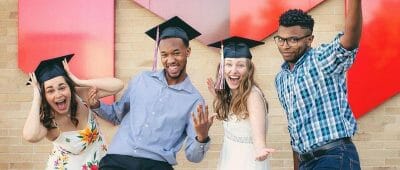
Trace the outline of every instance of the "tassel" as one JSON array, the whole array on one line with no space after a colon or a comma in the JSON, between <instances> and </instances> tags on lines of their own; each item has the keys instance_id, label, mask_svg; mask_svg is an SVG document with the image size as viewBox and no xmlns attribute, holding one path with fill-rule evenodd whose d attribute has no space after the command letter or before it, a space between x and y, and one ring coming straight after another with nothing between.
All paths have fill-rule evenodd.
<instances>
[{"instance_id":1,"label":"tassel","mask_svg":"<svg viewBox=\"0 0 400 170\"><path fill-rule=\"evenodd\" d=\"M153 64L152 70L153 72L157 71L157 64L158 56L159 40L159 27L157 27L156 38L156 39L155 43L156 41L154 53Z\"/></svg>"},{"instance_id":2,"label":"tassel","mask_svg":"<svg viewBox=\"0 0 400 170\"><path fill-rule=\"evenodd\" d=\"M223 90L224 88L224 82L225 84L224 75L224 55L223 48L223 44L221 41L220 57L221 55L220 60L220 64L219 68L218 75L215 86L216 91L217 90Z\"/></svg>"}]
</instances>

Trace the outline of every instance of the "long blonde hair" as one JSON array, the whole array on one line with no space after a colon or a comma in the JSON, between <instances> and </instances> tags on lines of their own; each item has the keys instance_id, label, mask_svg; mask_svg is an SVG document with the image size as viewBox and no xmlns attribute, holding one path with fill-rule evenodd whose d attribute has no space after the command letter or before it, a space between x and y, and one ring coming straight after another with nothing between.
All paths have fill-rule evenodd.
<instances>
[{"instance_id":1,"label":"long blonde hair","mask_svg":"<svg viewBox=\"0 0 400 170\"><path fill-rule=\"evenodd\" d=\"M217 112L217 119L222 120L227 120L230 112L234 114L240 119L246 119L249 115L247 107L247 100L249 96L253 86L254 86L260 89L256 82L254 80L254 76L255 68L253 63L251 60L247 60L246 64L248 69L247 74L243 75L244 76L238 87L238 93L232 96L231 90L227 84L226 79L224 85L224 89L216 91L216 96L213 102L214 111ZM217 72L217 77L218 75L219 67L218 65Z\"/></svg>"}]
</instances>

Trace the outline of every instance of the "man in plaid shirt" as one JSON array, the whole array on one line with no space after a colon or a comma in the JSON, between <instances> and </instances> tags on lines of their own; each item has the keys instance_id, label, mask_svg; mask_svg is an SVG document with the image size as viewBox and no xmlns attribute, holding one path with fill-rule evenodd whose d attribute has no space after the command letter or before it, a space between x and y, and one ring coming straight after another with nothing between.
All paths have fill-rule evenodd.
<instances>
[{"instance_id":1,"label":"man in plaid shirt","mask_svg":"<svg viewBox=\"0 0 400 170\"><path fill-rule=\"evenodd\" d=\"M281 71L277 75L275 81L279 99L286 112L288 121L288 128L290 135L294 155L295 169L319 169L323 168L330 169L360 169L359 157L356 149L351 140L356 131L356 121L350 108L347 97L346 73L354 61L361 35L362 19L361 4L361 0L349 0L344 33L339 33L330 44L324 44L316 48L310 47L314 37L312 34L314 22L311 16L298 9L288 10L280 16L278 32L274 39L284 60Z\"/></svg>"}]
</instances>

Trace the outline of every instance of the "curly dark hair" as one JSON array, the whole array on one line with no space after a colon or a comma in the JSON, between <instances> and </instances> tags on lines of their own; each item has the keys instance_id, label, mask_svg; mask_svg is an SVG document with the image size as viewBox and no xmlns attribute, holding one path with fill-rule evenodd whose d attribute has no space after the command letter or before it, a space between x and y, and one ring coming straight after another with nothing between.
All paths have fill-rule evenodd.
<instances>
[{"instance_id":1,"label":"curly dark hair","mask_svg":"<svg viewBox=\"0 0 400 170\"><path fill-rule=\"evenodd\" d=\"M41 83L40 86L42 99L40 109L40 120L41 122L48 130L56 128L56 125L54 121L54 116L51 112L51 107L47 101L45 96L44 83ZM70 118L72 123L76 126L78 125L79 121L76 117L77 109L78 104L77 103L75 94L76 94L74 82L67 76L62 76L65 80L69 87L71 92L71 103L70 107L71 111Z\"/></svg>"},{"instance_id":2,"label":"curly dark hair","mask_svg":"<svg viewBox=\"0 0 400 170\"><path fill-rule=\"evenodd\" d=\"M279 19L279 25L282 26L288 27L293 26L300 26L300 27L309 29L313 32L314 20L310 15L300 9L290 9L282 14Z\"/></svg>"}]
</instances>

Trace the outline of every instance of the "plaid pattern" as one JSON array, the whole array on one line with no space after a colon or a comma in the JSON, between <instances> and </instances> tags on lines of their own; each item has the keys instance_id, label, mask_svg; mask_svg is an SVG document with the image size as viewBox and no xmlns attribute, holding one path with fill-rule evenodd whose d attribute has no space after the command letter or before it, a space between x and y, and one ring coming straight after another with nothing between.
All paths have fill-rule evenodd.
<instances>
[{"instance_id":1,"label":"plaid pattern","mask_svg":"<svg viewBox=\"0 0 400 170\"><path fill-rule=\"evenodd\" d=\"M296 63L292 71L289 70L289 66L286 61L282 66L282 70L277 74L275 83L279 99L287 114L288 124L288 128L291 138L291 145L296 152L303 153L311 150L328 142L328 141L344 137L349 137L353 136L356 130L356 121L350 108L347 98L346 72L353 63L357 49L350 51L343 48L340 44L339 38L344 34L340 32L330 44L323 44L317 48L313 48L307 51Z\"/></svg>"}]
</instances>

